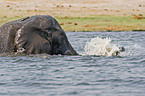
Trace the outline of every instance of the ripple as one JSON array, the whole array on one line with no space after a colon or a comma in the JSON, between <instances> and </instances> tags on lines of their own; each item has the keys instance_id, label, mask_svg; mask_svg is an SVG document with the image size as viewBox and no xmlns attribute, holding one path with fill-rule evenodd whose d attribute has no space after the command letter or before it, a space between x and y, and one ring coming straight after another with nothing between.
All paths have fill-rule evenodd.
<instances>
[{"instance_id":1,"label":"ripple","mask_svg":"<svg viewBox=\"0 0 145 96\"><path fill-rule=\"evenodd\" d=\"M3 73L1 74L0 75L0 76L4 76L8 74Z\"/></svg>"},{"instance_id":2,"label":"ripple","mask_svg":"<svg viewBox=\"0 0 145 96\"><path fill-rule=\"evenodd\" d=\"M59 72L61 70L53 70L55 71L51 71L54 72Z\"/></svg>"},{"instance_id":3,"label":"ripple","mask_svg":"<svg viewBox=\"0 0 145 96\"><path fill-rule=\"evenodd\" d=\"M21 58L19 59L20 58L17 59L11 63L29 63L38 62L42 62L40 61L35 60L37 59L34 60L30 58L29 59L25 58Z\"/></svg>"},{"instance_id":4,"label":"ripple","mask_svg":"<svg viewBox=\"0 0 145 96\"><path fill-rule=\"evenodd\" d=\"M141 60L140 63L145 63L145 60Z\"/></svg>"},{"instance_id":5,"label":"ripple","mask_svg":"<svg viewBox=\"0 0 145 96\"><path fill-rule=\"evenodd\" d=\"M91 85L89 83L83 82L81 83L75 84L78 85Z\"/></svg>"},{"instance_id":6,"label":"ripple","mask_svg":"<svg viewBox=\"0 0 145 96\"><path fill-rule=\"evenodd\" d=\"M108 57L102 56L87 56L83 55L73 56L52 56L45 54L25 56L5 57L0 57L0 91L1 89L0 95L5 95L7 96L12 95L19 96L23 95L30 96L42 96L40 95L47 96L70 96L68 95L77 96L117 96L144 96L145 91L145 59L144 51L136 49L130 48L130 44L131 46L141 38L143 39L139 41L145 41L144 36L139 34L133 34L138 36L135 38L136 36L132 36L132 33L128 32L126 37L124 39L124 33L112 33L102 32L98 33L94 32L80 33L70 32L69 35L72 41L72 45L79 53L83 53L83 48L88 40L93 37L98 36L103 37L109 37L107 36L113 37L113 43L115 42L119 44L124 46L124 47L132 50L134 54L138 53L134 56L130 55L126 56L112 56ZM145 49L144 42L138 43ZM78 38L72 38L72 35L74 35ZM79 35L85 36L79 39ZM128 36L131 36L131 39ZM133 40L134 41L129 41L129 40Z\"/></svg>"},{"instance_id":7,"label":"ripple","mask_svg":"<svg viewBox=\"0 0 145 96\"><path fill-rule=\"evenodd\" d=\"M6 85L8 83L0 83L0 85Z\"/></svg>"},{"instance_id":8,"label":"ripple","mask_svg":"<svg viewBox=\"0 0 145 96\"><path fill-rule=\"evenodd\" d=\"M66 93L68 95L75 95L80 94L78 92L75 91Z\"/></svg>"},{"instance_id":9,"label":"ripple","mask_svg":"<svg viewBox=\"0 0 145 96\"><path fill-rule=\"evenodd\" d=\"M43 83L32 83L30 84L28 85L30 86L39 86Z\"/></svg>"},{"instance_id":10,"label":"ripple","mask_svg":"<svg viewBox=\"0 0 145 96\"><path fill-rule=\"evenodd\" d=\"M95 65L81 65L81 67L100 67L102 65L93 64Z\"/></svg>"},{"instance_id":11,"label":"ripple","mask_svg":"<svg viewBox=\"0 0 145 96\"><path fill-rule=\"evenodd\" d=\"M67 69L75 69L75 67L70 67Z\"/></svg>"}]
</instances>

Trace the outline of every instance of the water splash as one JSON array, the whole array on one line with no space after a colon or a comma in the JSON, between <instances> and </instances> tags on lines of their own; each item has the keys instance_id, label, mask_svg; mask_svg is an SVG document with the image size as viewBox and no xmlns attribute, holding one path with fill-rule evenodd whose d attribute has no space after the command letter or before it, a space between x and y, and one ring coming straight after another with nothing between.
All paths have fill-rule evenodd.
<instances>
[{"instance_id":1,"label":"water splash","mask_svg":"<svg viewBox=\"0 0 145 96\"><path fill-rule=\"evenodd\" d=\"M105 37L107 38L101 39L103 38L95 37L97 38L92 38L91 41L86 43L84 50L85 50L85 54L88 55L95 55L110 56L116 56L116 52L119 51L119 47L116 45L111 43L111 38Z\"/></svg>"},{"instance_id":2,"label":"water splash","mask_svg":"<svg viewBox=\"0 0 145 96\"><path fill-rule=\"evenodd\" d=\"M145 51L145 49L142 45L142 43L141 45L139 41L138 43L130 44L129 43L126 47L126 54L124 55L129 56L137 56L144 55Z\"/></svg>"}]
</instances>

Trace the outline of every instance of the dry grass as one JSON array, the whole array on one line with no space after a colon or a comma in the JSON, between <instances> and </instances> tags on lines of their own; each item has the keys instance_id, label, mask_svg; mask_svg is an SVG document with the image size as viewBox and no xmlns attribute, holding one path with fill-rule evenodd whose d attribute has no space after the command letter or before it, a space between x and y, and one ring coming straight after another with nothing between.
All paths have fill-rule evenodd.
<instances>
[{"instance_id":1,"label":"dry grass","mask_svg":"<svg viewBox=\"0 0 145 96\"><path fill-rule=\"evenodd\" d=\"M0 25L10 21L28 16L37 15L50 15L57 18L64 29L64 30L69 31L104 31L102 30L123 31L132 30L145 29L144 21L145 11L145 1L143 0L0 0ZM122 15L124 20L129 17L135 22L131 23L133 22L125 22L128 24L124 24L125 21L119 23L120 19L122 20ZM101 22L98 23L91 19L93 16L97 21L99 17ZM75 17L73 18L67 19L67 18L62 19L62 17ZM111 16L115 16L115 21ZM88 21L83 17L87 17L89 21ZM79 16L79 19L74 19L74 18L78 18ZM105 16L103 17L101 19L101 16ZM112 20L113 21L108 21L108 20ZM118 17L120 18L116 18L116 16ZM109 17L110 16L110 19L108 19ZM142 14L142 16L139 15Z\"/></svg>"},{"instance_id":2,"label":"dry grass","mask_svg":"<svg viewBox=\"0 0 145 96\"><path fill-rule=\"evenodd\" d=\"M31 15L38 14L42 15L43 14L49 14L55 16L81 16L100 15L113 15L130 16L133 14L137 14L135 15L141 14L145 14L145 9L144 11L145 5L145 1L141 0L1 0L0 2L1 6L0 6L3 10L7 10L8 13L11 13L11 11L15 11L12 13L16 14L23 13L23 15ZM3 14L5 14L4 12ZM7 7L8 6L10 7Z\"/></svg>"}]
</instances>

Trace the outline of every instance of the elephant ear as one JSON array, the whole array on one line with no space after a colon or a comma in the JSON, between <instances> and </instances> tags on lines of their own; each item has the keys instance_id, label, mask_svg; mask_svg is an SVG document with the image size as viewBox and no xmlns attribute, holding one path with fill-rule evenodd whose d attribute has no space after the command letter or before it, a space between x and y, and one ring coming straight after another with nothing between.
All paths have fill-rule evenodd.
<instances>
[{"instance_id":1,"label":"elephant ear","mask_svg":"<svg viewBox=\"0 0 145 96\"><path fill-rule=\"evenodd\" d=\"M52 42L51 38L52 34L49 28L51 27L51 24L45 22L41 22L39 18L36 18L32 19L32 20L28 22L24 25L17 31L15 39L15 44L17 45L15 45L17 50L15 51L19 52L23 52L27 54L37 54L46 53L51 54L51 42Z\"/></svg>"}]
</instances>

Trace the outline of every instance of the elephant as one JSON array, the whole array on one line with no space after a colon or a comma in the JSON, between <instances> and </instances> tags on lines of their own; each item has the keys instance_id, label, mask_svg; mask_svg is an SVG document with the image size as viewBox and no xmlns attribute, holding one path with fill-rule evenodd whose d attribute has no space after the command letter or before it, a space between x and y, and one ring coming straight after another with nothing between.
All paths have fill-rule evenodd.
<instances>
[{"instance_id":1,"label":"elephant","mask_svg":"<svg viewBox=\"0 0 145 96\"><path fill-rule=\"evenodd\" d=\"M78 55L78 54L73 48L69 42L67 37L64 31L59 24L56 19L51 16L47 15L34 15L36 16L27 17L17 20L10 22L5 24L0 27L0 53L15 52L21 52L27 54L41 54L46 53L50 55L59 55L57 54L66 55Z\"/></svg>"}]
</instances>

